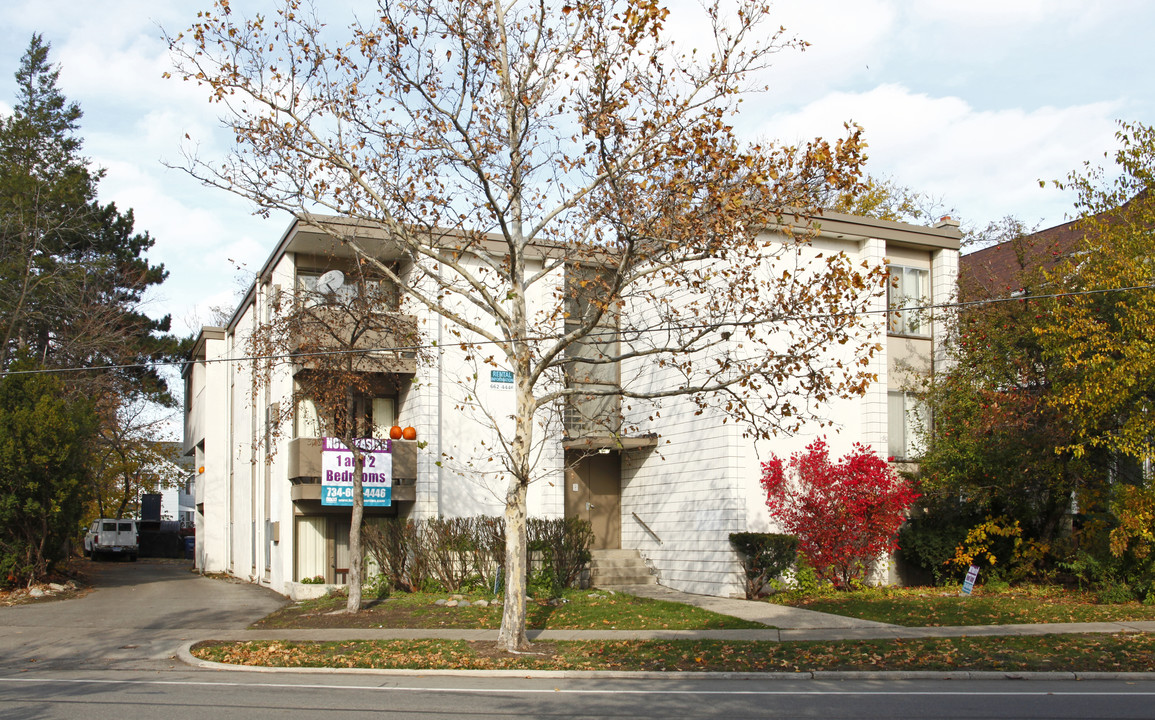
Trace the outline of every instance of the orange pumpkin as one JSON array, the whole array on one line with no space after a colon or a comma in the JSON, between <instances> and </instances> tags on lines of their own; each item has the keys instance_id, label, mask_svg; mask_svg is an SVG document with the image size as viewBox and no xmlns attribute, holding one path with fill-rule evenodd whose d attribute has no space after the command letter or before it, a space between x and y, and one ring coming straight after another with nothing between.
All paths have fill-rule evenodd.
<instances>
[{"instance_id":1,"label":"orange pumpkin","mask_svg":"<svg viewBox=\"0 0 1155 720\"><path fill-rule=\"evenodd\" d=\"M401 427L396 425L391 427L389 433L389 437L394 440L398 440L402 438L403 432Z\"/></svg>"},{"instance_id":2,"label":"orange pumpkin","mask_svg":"<svg viewBox=\"0 0 1155 720\"><path fill-rule=\"evenodd\" d=\"M403 438L406 440L415 440L417 436L417 432L416 429L410 426L403 429Z\"/></svg>"}]
</instances>

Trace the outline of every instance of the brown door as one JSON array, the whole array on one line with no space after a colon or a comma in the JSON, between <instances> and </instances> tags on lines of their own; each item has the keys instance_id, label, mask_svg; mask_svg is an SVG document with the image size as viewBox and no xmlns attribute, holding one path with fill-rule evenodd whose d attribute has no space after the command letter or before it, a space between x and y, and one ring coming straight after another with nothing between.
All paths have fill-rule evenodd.
<instances>
[{"instance_id":1,"label":"brown door","mask_svg":"<svg viewBox=\"0 0 1155 720\"><path fill-rule=\"evenodd\" d=\"M594 532L593 549L617 549L621 547L621 511L620 456L616 451L606 454L579 455L567 453L565 505L566 517L577 517L590 521Z\"/></svg>"}]
</instances>

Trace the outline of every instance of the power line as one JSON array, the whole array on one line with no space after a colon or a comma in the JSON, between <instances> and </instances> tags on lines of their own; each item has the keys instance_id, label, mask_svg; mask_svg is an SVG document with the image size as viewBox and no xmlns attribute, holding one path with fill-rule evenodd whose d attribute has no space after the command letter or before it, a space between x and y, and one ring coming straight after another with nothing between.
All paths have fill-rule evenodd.
<instances>
[{"instance_id":1,"label":"power line","mask_svg":"<svg viewBox=\"0 0 1155 720\"><path fill-rule=\"evenodd\" d=\"M829 313L798 316L786 316L775 321L755 320L726 323L722 327L749 327L777 322L836 319L914 311L954 310L1005 303L1024 303L1028 301L1155 289L1155 284L996 298L961 302L945 303L840 313ZM440 349L436 343L416 345L252 355L202 360L206 364L283 360L306 360L310 358L356 354L389 353L394 355ZM0 376L19 375L53 374L183 366L193 361L187 360L172 360L147 363L130 363L81 367L41 368L30 370L0 371ZM713 328L717 323L703 323L672 327L658 327L632 331L636 334ZM452 343L448 346L478 346L499 344L503 341L479 340L470 342ZM554 334L523 338L525 342L541 342L560 339L562 335ZM624 332L607 330L588 333L585 337L620 336Z\"/></svg>"}]
</instances>

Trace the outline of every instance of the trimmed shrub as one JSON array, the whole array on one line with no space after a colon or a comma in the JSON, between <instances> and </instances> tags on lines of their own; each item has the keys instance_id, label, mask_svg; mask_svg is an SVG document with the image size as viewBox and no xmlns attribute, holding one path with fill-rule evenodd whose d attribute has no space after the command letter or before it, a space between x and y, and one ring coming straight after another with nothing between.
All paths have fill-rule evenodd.
<instances>
[{"instance_id":1,"label":"trimmed shrub","mask_svg":"<svg viewBox=\"0 0 1155 720\"><path fill-rule=\"evenodd\" d=\"M766 586L793 566L796 560L799 542L797 537L783 534L743 532L730 534L729 539L736 550L743 555L743 562L746 578L746 597L751 600L765 595Z\"/></svg>"}]
</instances>

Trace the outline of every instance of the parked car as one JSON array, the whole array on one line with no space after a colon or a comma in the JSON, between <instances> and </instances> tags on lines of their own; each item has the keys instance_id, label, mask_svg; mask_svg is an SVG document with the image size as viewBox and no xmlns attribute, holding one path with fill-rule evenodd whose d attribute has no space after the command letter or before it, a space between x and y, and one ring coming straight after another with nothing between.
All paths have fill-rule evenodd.
<instances>
[{"instance_id":1,"label":"parked car","mask_svg":"<svg viewBox=\"0 0 1155 720\"><path fill-rule=\"evenodd\" d=\"M136 561L139 553L138 525L136 520L126 519L101 519L94 520L84 537L84 553L93 560L109 556L126 556L131 561Z\"/></svg>"}]
</instances>

